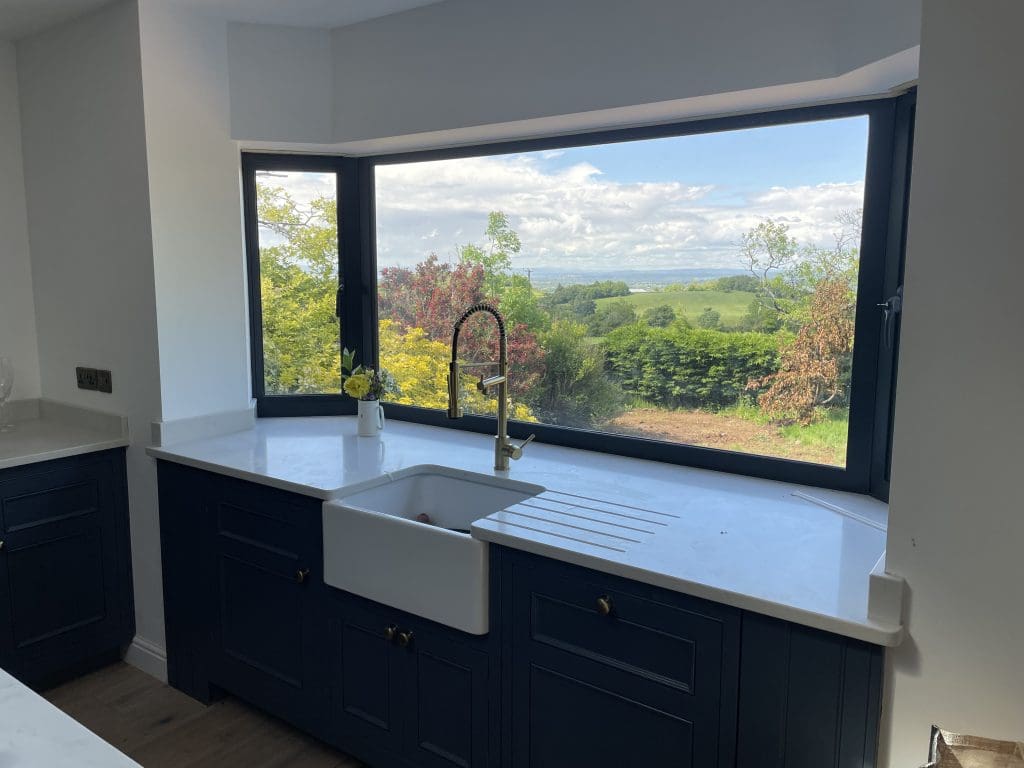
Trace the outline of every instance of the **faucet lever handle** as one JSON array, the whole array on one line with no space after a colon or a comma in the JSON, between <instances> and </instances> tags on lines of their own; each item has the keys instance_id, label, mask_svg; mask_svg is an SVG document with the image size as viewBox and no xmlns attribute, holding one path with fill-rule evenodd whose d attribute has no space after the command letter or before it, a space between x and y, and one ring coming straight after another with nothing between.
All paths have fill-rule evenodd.
<instances>
[{"instance_id":1,"label":"faucet lever handle","mask_svg":"<svg viewBox=\"0 0 1024 768\"><path fill-rule=\"evenodd\" d=\"M532 442L536 439L536 434L531 434L524 442L517 446L513 445L510 450L510 458L517 460L522 457L524 449Z\"/></svg>"}]
</instances>

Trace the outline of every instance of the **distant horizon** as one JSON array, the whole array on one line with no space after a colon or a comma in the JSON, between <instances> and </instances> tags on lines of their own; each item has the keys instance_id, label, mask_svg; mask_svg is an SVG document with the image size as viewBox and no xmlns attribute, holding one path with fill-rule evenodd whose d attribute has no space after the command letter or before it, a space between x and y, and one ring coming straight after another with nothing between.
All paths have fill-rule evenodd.
<instances>
[{"instance_id":1,"label":"distant horizon","mask_svg":"<svg viewBox=\"0 0 1024 768\"><path fill-rule=\"evenodd\" d=\"M747 270L740 268L665 268L651 269L627 266L614 270L599 268L586 268L568 269L552 266L548 267L513 268L513 273L523 275L529 273L534 287L544 289L564 285L610 281L623 281L631 288L643 289L649 287L669 285L675 283L690 283L743 274L750 274ZM378 276L383 269L397 267L411 269L412 265L389 265L378 269Z\"/></svg>"}]
</instances>

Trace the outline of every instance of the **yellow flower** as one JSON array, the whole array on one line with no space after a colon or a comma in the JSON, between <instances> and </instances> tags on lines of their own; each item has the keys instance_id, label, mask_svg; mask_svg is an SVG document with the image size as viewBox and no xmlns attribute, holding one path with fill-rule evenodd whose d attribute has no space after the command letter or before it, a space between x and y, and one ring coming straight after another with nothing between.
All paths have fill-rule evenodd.
<instances>
[{"instance_id":1,"label":"yellow flower","mask_svg":"<svg viewBox=\"0 0 1024 768\"><path fill-rule=\"evenodd\" d=\"M371 386L370 378L364 374L355 374L348 377L344 383L343 388L346 393L356 399L361 399L369 393Z\"/></svg>"}]
</instances>

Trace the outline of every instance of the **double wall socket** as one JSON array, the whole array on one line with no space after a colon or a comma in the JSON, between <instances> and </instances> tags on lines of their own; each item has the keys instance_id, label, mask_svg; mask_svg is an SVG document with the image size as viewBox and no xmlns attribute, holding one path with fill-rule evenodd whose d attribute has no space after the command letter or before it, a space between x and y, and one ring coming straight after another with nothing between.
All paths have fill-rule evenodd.
<instances>
[{"instance_id":1,"label":"double wall socket","mask_svg":"<svg viewBox=\"0 0 1024 768\"><path fill-rule=\"evenodd\" d=\"M97 391L105 393L112 393L112 378L111 371L100 369L81 367L77 367L76 371L77 385L79 389Z\"/></svg>"}]
</instances>

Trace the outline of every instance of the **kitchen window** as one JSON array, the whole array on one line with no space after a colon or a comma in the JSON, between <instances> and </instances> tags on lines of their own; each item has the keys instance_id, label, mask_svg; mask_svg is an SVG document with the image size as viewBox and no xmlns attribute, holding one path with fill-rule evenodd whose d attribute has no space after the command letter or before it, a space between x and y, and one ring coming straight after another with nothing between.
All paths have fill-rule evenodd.
<instances>
[{"instance_id":1,"label":"kitchen window","mask_svg":"<svg viewBox=\"0 0 1024 768\"><path fill-rule=\"evenodd\" d=\"M252 321L254 389L262 416L352 413L355 405L340 393L342 347L383 374L385 408L391 418L494 433L496 400L473 385L478 377L492 373L484 364L463 372L463 420L446 419L451 327L466 306L483 301L495 305L506 317L510 345L511 436L677 463L886 496L888 453L913 110L912 94L898 98L584 135L364 158L245 153L243 157ZM460 336L460 359L481 364L496 359L496 332L488 317L469 320Z\"/></svg>"}]
</instances>

